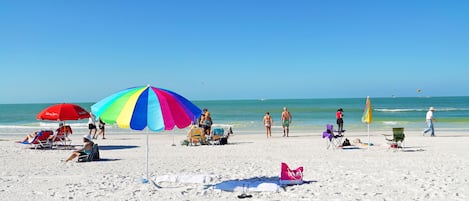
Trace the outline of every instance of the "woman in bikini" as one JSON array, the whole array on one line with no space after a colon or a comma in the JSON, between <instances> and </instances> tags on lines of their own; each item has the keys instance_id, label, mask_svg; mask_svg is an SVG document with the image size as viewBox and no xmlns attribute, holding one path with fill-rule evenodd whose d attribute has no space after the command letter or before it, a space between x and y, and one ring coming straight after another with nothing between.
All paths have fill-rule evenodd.
<instances>
[{"instance_id":1,"label":"woman in bikini","mask_svg":"<svg viewBox=\"0 0 469 201\"><path fill-rule=\"evenodd\" d=\"M267 138L271 137L271 129L273 122L272 118L271 117L269 112L266 112L266 113L263 119L266 130L266 132Z\"/></svg>"}]
</instances>

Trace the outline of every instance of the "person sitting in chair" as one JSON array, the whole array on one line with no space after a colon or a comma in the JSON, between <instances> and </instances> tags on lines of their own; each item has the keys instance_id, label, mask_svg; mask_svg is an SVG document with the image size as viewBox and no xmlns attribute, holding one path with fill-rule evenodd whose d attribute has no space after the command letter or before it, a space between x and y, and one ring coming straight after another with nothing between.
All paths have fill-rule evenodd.
<instances>
[{"instance_id":1,"label":"person sitting in chair","mask_svg":"<svg viewBox=\"0 0 469 201\"><path fill-rule=\"evenodd\" d=\"M84 137L83 135L83 140L84 144L82 148L74 151L73 152L66 160L65 162L67 162L74 159L75 158L81 155L87 155L91 153L92 151L93 146L94 142L92 140L91 135L85 135Z\"/></svg>"}]
</instances>

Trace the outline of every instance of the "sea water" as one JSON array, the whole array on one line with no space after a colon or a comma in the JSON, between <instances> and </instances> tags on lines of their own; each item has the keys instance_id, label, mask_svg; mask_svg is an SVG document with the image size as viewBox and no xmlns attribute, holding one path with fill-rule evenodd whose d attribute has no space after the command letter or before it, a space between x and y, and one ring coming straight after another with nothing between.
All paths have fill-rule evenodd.
<instances>
[{"instance_id":1,"label":"sea water","mask_svg":"<svg viewBox=\"0 0 469 201\"><path fill-rule=\"evenodd\" d=\"M294 118L290 128L292 133L297 132L316 132L324 129L327 123L335 125L335 114L338 108L342 108L344 112L344 130L361 131L366 130L367 125L361 122L361 118L365 105L366 98L325 98L323 99L272 99L250 100L221 100L193 101L193 103L202 109L207 108L210 112L215 125L231 125L235 133L256 134L264 131L263 118L266 112L270 113L274 121L273 133L281 129L281 113L286 106ZM373 120L369 127L375 130L389 130L393 127L404 127L408 130L423 130L425 126L425 115L431 105L435 108L434 116L437 120L436 129L463 132L469 132L469 97L401 97L375 98L371 97ZM22 135L40 129L52 129L58 127L58 122L52 121L36 121L36 115L42 110L51 104L43 103L37 104L0 104L0 135ZM66 123L71 125L74 130L78 130L83 133L87 133L87 119L76 121L67 121ZM115 134L134 132L127 129L121 129L114 125L107 125L107 132ZM90 111L91 103L75 103Z\"/></svg>"}]
</instances>

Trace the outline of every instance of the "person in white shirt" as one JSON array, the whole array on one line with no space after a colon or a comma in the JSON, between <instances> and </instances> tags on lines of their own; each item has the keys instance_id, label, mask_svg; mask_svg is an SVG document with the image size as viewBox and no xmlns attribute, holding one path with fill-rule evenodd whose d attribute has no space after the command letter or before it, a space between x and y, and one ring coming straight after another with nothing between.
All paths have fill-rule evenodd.
<instances>
[{"instance_id":1,"label":"person in white shirt","mask_svg":"<svg viewBox=\"0 0 469 201\"><path fill-rule=\"evenodd\" d=\"M433 137L435 136L434 129L434 122L436 122L436 119L433 117L434 107L430 107L428 112L426 114L426 120L427 128L423 131L423 135L428 132L431 131L431 136Z\"/></svg>"},{"instance_id":2,"label":"person in white shirt","mask_svg":"<svg viewBox=\"0 0 469 201\"><path fill-rule=\"evenodd\" d=\"M90 115L88 123L89 133L90 137L91 136L96 136L97 130L97 128L95 122L96 122L94 114L93 115L90 111ZM97 139L94 137L93 137L93 139Z\"/></svg>"}]
</instances>

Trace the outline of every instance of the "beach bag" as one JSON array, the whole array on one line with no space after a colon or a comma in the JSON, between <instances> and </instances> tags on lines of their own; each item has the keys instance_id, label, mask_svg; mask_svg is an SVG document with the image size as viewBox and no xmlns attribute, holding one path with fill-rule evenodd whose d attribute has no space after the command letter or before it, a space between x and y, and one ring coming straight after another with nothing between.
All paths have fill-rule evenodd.
<instances>
[{"instance_id":1,"label":"beach bag","mask_svg":"<svg viewBox=\"0 0 469 201\"><path fill-rule=\"evenodd\" d=\"M289 168L287 164L283 162L281 164L281 168L280 179L279 183L283 185L291 185L302 184L303 182L303 167L301 166L293 170Z\"/></svg>"},{"instance_id":2,"label":"beach bag","mask_svg":"<svg viewBox=\"0 0 469 201\"><path fill-rule=\"evenodd\" d=\"M228 143L228 138L224 137L222 138L220 138L220 142L219 143L220 145L224 145Z\"/></svg>"},{"instance_id":3,"label":"beach bag","mask_svg":"<svg viewBox=\"0 0 469 201\"><path fill-rule=\"evenodd\" d=\"M342 146L351 146L351 145L350 141L346 138L342 144Z\"/></svg>"}]
</instances>

